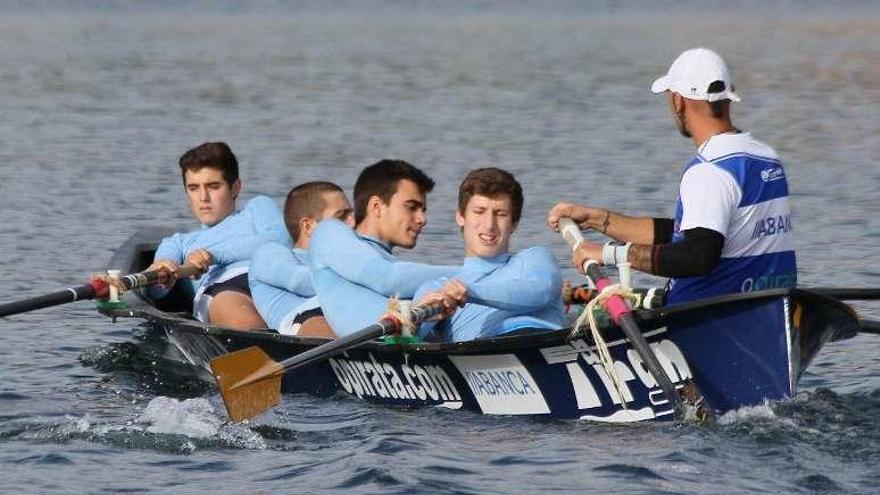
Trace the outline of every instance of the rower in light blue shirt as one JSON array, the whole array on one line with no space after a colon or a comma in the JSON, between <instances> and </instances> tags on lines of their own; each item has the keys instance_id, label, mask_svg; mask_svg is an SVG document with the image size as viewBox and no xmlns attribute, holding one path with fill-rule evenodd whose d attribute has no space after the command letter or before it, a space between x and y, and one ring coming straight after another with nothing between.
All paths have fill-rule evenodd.
<instances>
[{"instance_id":1,"label":"rower in light blue shirt","mask_svg":"<svg viewBox=\"0 0 880 495\"><path fill-rule=\"evenodd\" d=\"M327 218L334 218L353 226L352 208L340 187L332 183L317 181L298 185L287 194L284 211L285 223L294 242L293 249L282 244L274 243L265 244L258 249L252 258L249 274L249 285L257 309L269 327L287 335L334 337L325 323L311 320L321 318L321 311L312 281L309 249L311 237L318 223Z\"/></svg>"},{"instance_id":2,"label":"rower in light blue shirt","mask_svg":"<svg viewBox=\"0 0 880 495\"><path fill-rule=\"evenodd\" d=\"M443 278L428 282L418 289L415 298L421 302L454 300L463 306L445 319L423 323L418 334L426 339L459 342L493 337L520 330L549 330L563 328L565 321L561 295L562 277L555 258L549 250L543 247L532 247L514 254L508 252L510 239L520 219L523 201L521 186L509 172L494 168L484 168L471 171L460 186L456 220L464 238L466 258L463 266L451 279Z\"/></svg>"},{"instance_id":3,"label":"rower in light blue shirt","mask_svg":"<svg viewBox=\"0 0 880 495\"><path fill-rule=\"evenodd\" d=\"M250 258L260 245L270 242L290 245L290 239L285 228L280 210L269 197L258 196L249 201L242 210L236 212L235 203L241 189L237 159L225 143L206 143L184 153L179 161L188 201L194 216L203 225L200 229L185 233L177 233L162 240L155 253L154 262L149 269L166 271L169 275L173 285L179 265L185 262L200 267L205 274L194 281L181 281L187 284L194 284L193 313L199 320L229 327L243 329L259 328L265 325L253 304L247 282L247 274ZM170 287L153 287L150 292L151 298L160 299L168 294Z\"/></svg>"},{"instance_id":4,"label":"rower in light blue shirt","mask_svg":"<svg viewBox=\"0 0 880 495\"><path fill-rule=\"evenodd\" d=\"M429 280L453 274L457 268L432 266L398 260L391 252L394 247L413 248L425 223L426 195L433 187L433 181L420 170L407 162L396 160L383 160L365 168L358 178L354 188L355 230L337 220L328 219L320 223L312 236L310 249L313 283L326 319L337 336L347 336L377 321L387 312L390 297L411 299L419 285Z\"/></svg>"}]
</instances>

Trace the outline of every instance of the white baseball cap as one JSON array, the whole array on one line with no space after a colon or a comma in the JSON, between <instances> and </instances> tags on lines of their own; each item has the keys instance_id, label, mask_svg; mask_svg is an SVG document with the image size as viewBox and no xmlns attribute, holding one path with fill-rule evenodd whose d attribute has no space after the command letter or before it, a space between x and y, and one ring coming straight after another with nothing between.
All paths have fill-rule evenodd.
<instances>
[{"instance_id":1,"label":"white baseball cap","mask_svg":"<svg viewBox=\"0 0 880 495\"><path fill-rule=\"evenodd\" d=\"M696 100L702 100L711 102L728 99L737 103L741 98L734 92L729 70L721 57L713 51L705 48L695 48L686 51L677 57L670 67L667 74L657 79L652 85L651 90L655 93L661 93L668 90L677 93L686 98ZM710 93L709 86L718 80L724 84L723 91Z\"/></svg>"}]
</instances>

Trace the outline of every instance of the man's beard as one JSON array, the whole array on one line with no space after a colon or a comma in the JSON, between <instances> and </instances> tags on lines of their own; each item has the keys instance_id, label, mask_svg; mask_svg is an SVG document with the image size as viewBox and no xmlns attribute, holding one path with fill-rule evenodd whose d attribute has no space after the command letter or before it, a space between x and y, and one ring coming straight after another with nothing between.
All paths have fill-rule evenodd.
<instances>
[{"instance_id":1,"label":"man's beard","mask_svg":"<svg viewBox=\"0 0 880 495\"><path fill-rule=\"evenodd\" d=\"M682 114L674 113L676 125L681 135L686 138L691 138L692 135L687 128L684 117L683 112Z\"/></svg>"}]
</instances>

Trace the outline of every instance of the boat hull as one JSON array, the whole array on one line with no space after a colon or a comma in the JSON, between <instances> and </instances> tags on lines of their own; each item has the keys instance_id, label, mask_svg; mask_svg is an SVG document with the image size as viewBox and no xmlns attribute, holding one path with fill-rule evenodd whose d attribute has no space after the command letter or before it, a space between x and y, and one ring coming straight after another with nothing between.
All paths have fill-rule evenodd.
<instances>
[{"instance_id":1,"label":"boat hull","mask_svg":"<svg viewBox=\"0 0 880 495\"><path fill-rule=\"evenodd\" d=\"M619 328L607 323L601 330L613 363L603 366L595 343L587 336L570 337L570 330L524 334L464 343L387 344L374 341L325 361L290 371L283 376L282 392L328 396L343 392L366 402L399 407L440 407L469 410L489 415L530 415L609 422L627 422L674 419L671 405ZM801 290L776 290L758 293L723 296L677 306L637 312L636 317L660 363L677 387L695 385L708 409L717 414L738 408L794 396L799 376L826 341L852 337L858 330L858 319L850 308L835 300ZM320 344L323 340L280 335L269 331L239 331L209 326L156 308L139 292L126 293L127 309L105 311L108 315L144 318L152 322L153 326L198 375L210 380L209 361L215 356L257 345L278 361ZM127 271L137 271L149 256L143 253L161 237L158 231L144 231L135 236L117 252L111 266Z\"/></svg>"}]
</instances>

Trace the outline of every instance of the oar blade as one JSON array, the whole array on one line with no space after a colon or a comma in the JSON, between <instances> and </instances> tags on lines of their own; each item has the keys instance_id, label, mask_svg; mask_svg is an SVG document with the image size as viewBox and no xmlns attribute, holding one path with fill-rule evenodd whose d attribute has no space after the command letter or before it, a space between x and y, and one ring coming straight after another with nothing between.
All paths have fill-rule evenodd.
<instances>
[{"instance_id":1,"label":"oar blade","mask_svg":"<svg viewBox=\"0 0 880 495\"><path fill-rule=\"evenodd\" d=\"M237 422L252 418L279 404L281 397L281 380L283 372L282 366L273 360L259 347L254 346L249 348L220 356L211 361L211 367L230 419Z\"/></svg>"}]
</instances>

